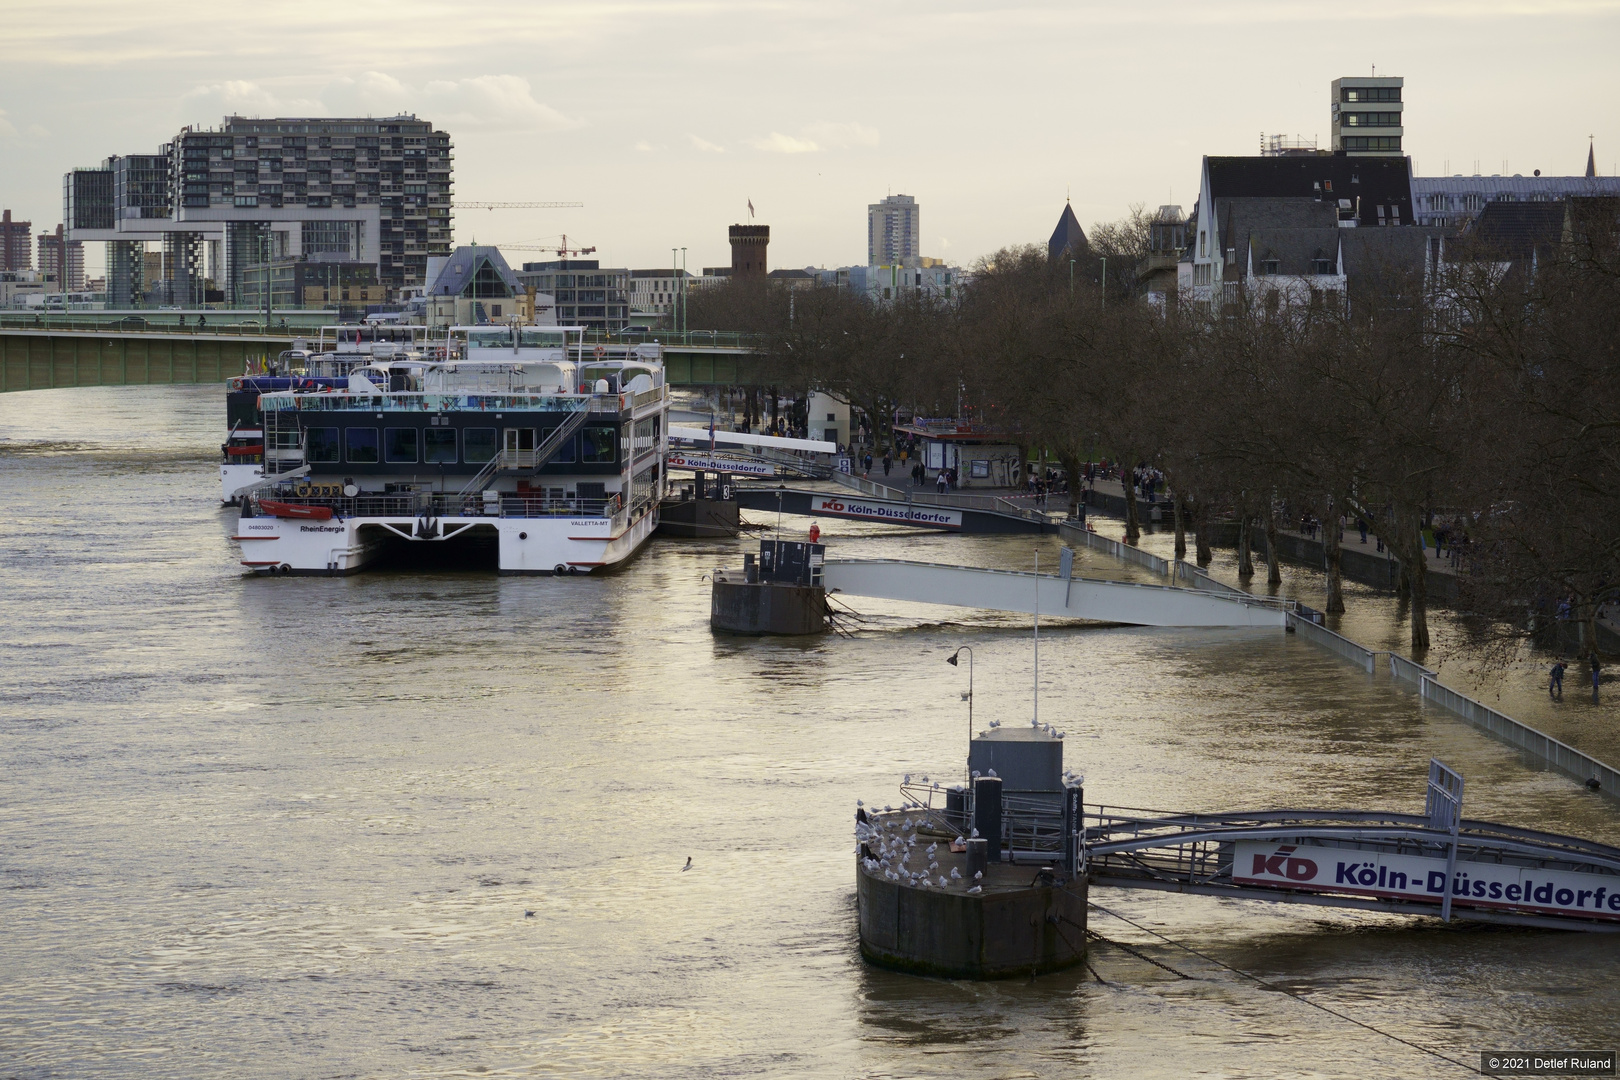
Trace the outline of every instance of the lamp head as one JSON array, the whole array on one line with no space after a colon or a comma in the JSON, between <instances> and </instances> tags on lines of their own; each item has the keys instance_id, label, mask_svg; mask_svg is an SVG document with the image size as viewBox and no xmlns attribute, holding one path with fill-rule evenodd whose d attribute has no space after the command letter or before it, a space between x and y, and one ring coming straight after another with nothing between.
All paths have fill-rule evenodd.
<instances>
[{"instance_id":1,"label":"lamp head","mask_svg":"<svg viewBox=\"0 0 1620 1080\"><path fill-rule=\"evenodd\" d=\"M961 650L960 649L955 653L954 653L946 659L947 663L953 666L958 666L959 662L958 658Z\"/></svg>"}]
</instances>

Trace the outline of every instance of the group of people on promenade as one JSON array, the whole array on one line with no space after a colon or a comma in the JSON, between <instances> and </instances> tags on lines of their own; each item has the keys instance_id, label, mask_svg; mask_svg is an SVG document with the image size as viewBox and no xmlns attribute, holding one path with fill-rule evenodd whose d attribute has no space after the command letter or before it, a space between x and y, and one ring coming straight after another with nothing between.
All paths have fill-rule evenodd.
<instances>
[{"instance_id":1,"label":"group of people on promenade","mask_svg":"<svg viewBox=\"0 0 1620 1080\"><path fill-rule=\"evenodd\" d=\"M1556 699L1562 699L1564 676L1569 666L1563 658L1559 657L1551 668L1548 690L1550 696ZM1593 694L1595 699L1598 693L1601 677L1601 663L1595 651L1588 656Z\"/></svg>"}]
</instances>

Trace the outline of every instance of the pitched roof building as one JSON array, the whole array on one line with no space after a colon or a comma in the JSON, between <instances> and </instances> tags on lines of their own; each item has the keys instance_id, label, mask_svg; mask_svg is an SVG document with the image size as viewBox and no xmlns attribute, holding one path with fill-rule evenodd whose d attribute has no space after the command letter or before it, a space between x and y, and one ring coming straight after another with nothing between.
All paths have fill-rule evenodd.
<instances>
[{"instance_id":1,"label":"pitched roof building","mask_svg":"<svg viewBox=\"0 0 1620 1080\"><path fill-rule=\"evenodd\" d=\"M448 257L430 259L428 269L431 282L423 292L431 323L438 325L469 325L516 320L525 322L534 321L536 312L529 307L527 287L521 283L498 249L492 246L470 245L456 248ZM550 299L548 295L544 304L537 297L536 308L546 309Z\"/></svg>"},{"instance_id":2,"label":"pitched roof building","mask_svg":"<svg viewBox=\"0 0 1620 1080\"><path fill-rule=\"evenodd\" d=\"M1061 258L1080 258L1090 254L1089 243L1072 209L1072 205L1067 201L1048 245L1049 257L1055 260Z\"/></svg>"},{"instance_id":3,"label":"pitched roof building","mask_svg":"<svg viewBox=\"0 0 1620 1080\"><path fill-rule=\"evenodd\" d=\"M1309 275L1325 279L1311 288L1345 288L1339 243L1319 230L1408 228L1414 226L1409 159L1402 157L1351 157L1334 153L1275 157L1205 157L1202 164L1199 200L1189 223L1187 255L1178 268L1178 284L1195 303L1236 302L1249 276L1265 276L1268 265L1305 263L1324 271L1331 262L1333 273Z\"/></svg>"}]
</instances>

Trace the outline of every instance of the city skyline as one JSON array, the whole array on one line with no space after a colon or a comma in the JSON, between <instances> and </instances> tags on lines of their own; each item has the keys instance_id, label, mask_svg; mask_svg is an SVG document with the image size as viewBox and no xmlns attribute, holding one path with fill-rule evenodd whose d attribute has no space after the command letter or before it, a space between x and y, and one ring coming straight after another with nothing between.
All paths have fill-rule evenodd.
<instances>
[{"instance_id":1,"label":"city skyline","mask_svg":"<svg viewBox=\"0 0 1620 1080\"><path fill-rule=\"evenodd\" d=\"M1332 79L1377 71L1406 78L1406 147L1418 173L1580 174L1593 135L1600 174L1614 172L1620 134L1609 109L1620 79L1602 51L1620 19L1620 3L1565 3L1531 15L1507 4L1388 7L1403 29L1397 41L1377 16L1348 25L1276 5L1176 6L1143 13L1034 3L992 12L912 7L677 5L540 5L520 25L427 2L332 12L301 3L269 7L273 22L183 2L165 27L97 2L48 5L26 0L11 11L12 58L0 76L0 202L44 232L60 220L60 175L113 153L150 153L182 125L217 126L224 115L382 115L413 111L455 138L458 200L584 200L584 210L458 212L456 241L538 246L563 233L617 265L662 266L684 245L688 268L727 262L726 225L746 221L749 200L773 231L773 266L860 264L866 207L890 191L906 191L928 208L919 253L966 264L1004 244L1041 241L1068 193L1083 224L1121 217L1132 203L1192 205L1202 155L1256 153L1262 131L1329 141L1328 97ZM867 76L882 40L896 49L882 69L907 73L892 93L877 94ZM1237 58L1224 71L1210 65L1218 96L1199 90L1197 55ZM105 252L87 248L87 270L100 273Z\"/></svg>"}]
</instances>

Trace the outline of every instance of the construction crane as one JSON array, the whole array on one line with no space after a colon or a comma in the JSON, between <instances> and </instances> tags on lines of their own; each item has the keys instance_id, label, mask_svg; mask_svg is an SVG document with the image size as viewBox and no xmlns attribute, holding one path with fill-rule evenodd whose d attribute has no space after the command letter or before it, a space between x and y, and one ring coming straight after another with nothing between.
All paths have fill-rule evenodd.
<instances>
[{"instance_id":1,"label":"construction crane","mask_svg":"<svg viewBox=\"0 0 1620 1080\"><path fill-rule=\"evenodd\" d=\"M504 250L542 252L554 252L559 256L566 258L572 255L579 255L595 253L597 249L593 246L574 248L568 247L566 234L561 234L561 244L555 245L511 244L500 244L494 245Z\"/></svg>"},{"instance_id":2,"label":"construction crane","mask_svg":"<svg viewBox=\"0 0 1620 1080\"><path fill-rule=\"evenodd\" d=\"M486 210L503 209L545 209L568 208L583 208L584 204L580 202L475 202L461 201L454 204L459 209L482 209Z\"/></svg>"}]
</instances>

